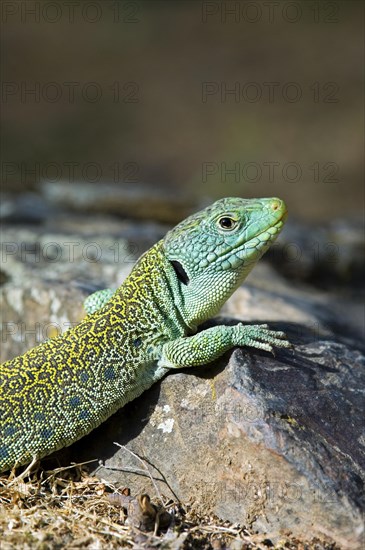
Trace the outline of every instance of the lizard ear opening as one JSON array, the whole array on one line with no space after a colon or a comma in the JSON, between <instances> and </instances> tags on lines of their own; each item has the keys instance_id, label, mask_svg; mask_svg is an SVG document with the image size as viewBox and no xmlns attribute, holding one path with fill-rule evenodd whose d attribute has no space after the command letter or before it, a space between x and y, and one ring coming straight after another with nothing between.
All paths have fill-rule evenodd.
<instances>
[{"instance_id":1,"label":"lizard ear opening","mask_svg":"<svg viewBox=\"0 0 365 550\"><path fill-rule=\"evenodd\" d=\"M175 260L170 261L170 262L172 266L173 267L178 279L185 285L189 285L190 280L186 272L180 262L179 262Z\"/></svg>"}]
</instances>

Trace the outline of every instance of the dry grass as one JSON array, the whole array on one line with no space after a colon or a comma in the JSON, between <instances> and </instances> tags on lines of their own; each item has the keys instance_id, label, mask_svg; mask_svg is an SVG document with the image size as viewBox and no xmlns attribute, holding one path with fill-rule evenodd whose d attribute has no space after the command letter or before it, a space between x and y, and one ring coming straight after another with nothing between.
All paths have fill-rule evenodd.
<instances>
[{"instance_id":1,"label":"dry grass","mask_svg":"<svg viewBox=\"0 0 365 550\"><path fill-rule=\"evenodd\" d=\"M50 471L42 470L39 466L24 479L13 475L0 477L0 550L8 550L17 548L42 550L55 549L87 549L91 550L126 548L158 548L166 550L207 549L257 549L266 550L275 546L268 538L262 535L255 535L240 526L219 521L212 517L198 517L188 509L184 510L179 503L170 501L165 504L165 509L171 514L171 526L162 532L142 532L127 515L125 508L115 505L119 497L109 498L111 494L121 494L114 486L89 475L85 464L81 464L66 468L60 468ZM275 547L295 550L305 550L311 548L322 550L335 548L315 541L308 545L296 540L288 538Z\"/></svg>"}]
</instances>

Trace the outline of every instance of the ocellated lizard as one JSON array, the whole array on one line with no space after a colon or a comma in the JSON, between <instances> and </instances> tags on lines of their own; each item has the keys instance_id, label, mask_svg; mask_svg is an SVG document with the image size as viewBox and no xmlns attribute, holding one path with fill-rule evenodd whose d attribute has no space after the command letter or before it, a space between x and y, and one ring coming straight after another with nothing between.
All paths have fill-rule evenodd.
<instances>
[{"instance_id":1,"label":"ocellated lizard","mask_svg":"<svg viewBox=\"0 0 365 550\"><path fill-rule=\"evenodd\" d=\"M234 346L246 346L271 351L273 346L290 347L284 333L270 330L264 325L215 326L197 333L197 326L216 313L242 282L258 260L280 233L286 218L286 205L278 198L261 199L224 198L181 222L140 258L129 276L116 291L100 291L90 296L85 305L88 314L80 324L60 335L3 364L0 369L0 471L40 458L77 440L88 433L125 404L138 396L171 369L202 365L212 361Z\"/></svg>"}]
</instances>

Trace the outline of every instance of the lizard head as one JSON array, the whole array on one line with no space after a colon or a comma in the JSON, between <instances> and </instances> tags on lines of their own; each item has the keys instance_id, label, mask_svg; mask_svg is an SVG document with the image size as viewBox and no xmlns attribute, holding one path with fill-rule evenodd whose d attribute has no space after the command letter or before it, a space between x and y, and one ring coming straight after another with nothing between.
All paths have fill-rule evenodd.
<instances>
[{"instance_id":1,"label":"lizard head","mask_svg":"<svg viewBox=\"0 0 365 550\"><path fill-rule=\"evenodd\" d=\"M186 219L168 232L163 241L164 253L172 268L170 277L173 277L174 291L178 296L181 310L188 326L194 326L202 322L217 312L229 297L243 281L256 263L279 234L285 222L287 212L285 203L277 198L244 199L240 198L225 198L217 201L210 206Z\"/></svg>"}]
</instances>

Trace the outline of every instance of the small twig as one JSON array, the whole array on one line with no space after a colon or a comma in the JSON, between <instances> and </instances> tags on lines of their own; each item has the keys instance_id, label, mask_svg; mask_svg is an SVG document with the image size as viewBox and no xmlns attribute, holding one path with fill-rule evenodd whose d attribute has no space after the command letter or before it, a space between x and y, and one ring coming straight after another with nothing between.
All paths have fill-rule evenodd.
<instances>
[{"instance_id":1,"label":"small twig","mask_svg":"<svg viewBox=\"0 0 365 550\"><path fill-rule=\"evenodd\" d=\"M37 456L33 456L33 457L31 462L23 472L18 476L13 479L8 485L8 487L12 487L13 485L18 483L24 479L31 471L34 466L38 461L39 460Z\"/></svg>"},{"instance_id":2,"label":"small twig","mask_svg":"<svg viewBox=\"0 0 365 550\"><path fill-rule=\"evenodd\" d=\"M57 469L52 470L52 472L47 478L42 481L42 484L46 483L46 482L57 474L62 472L65 471L75 468L97 461L97 459L94 459L80 463L74 463L68 466L56 468Z\"/></svg>"},{"instance_id":3,"label":"small twig","mask_svg":"<svg viewBox=\"0 0 365 550\"><path fill-rule=\"evenodd\" d=\"M129 528L115 523L108 520L87 512L83 510L77 509L77 514L87 518L95 521L96 520L100 523L107 526L108 527L114 529L119 533L120 530L125 532L128 533L129 529Z\"/></svg>"},{"instance_id":4,"label":"small twig","mask_svg":"<svg viewBox=\"0 0 365 550\"><path fill-rule=\"evenodd\" d=\"M105 466L103 464L103 468L107 469L110 471L116 471L120 472L133 473L145 476L145 477L149 477L148 473L143 469L135 468L129 468L125 467L121 468L115 467ZM160 478L155 478L156 480L164 482L165 481L162 477Z\"/></svg>"},{"instance_id":5,"label":"small twig","mask_svg":"<svg viewBox=\"0 0 365 550\"><path fill-rule=\"evenodd\" d=\"M146 462L135 453L129 449L127 447L116 442L114 442L115 445L128 452L142 464L143 468L148 475L155 489L157 495L161 503L165 506L164 500L163 500L157 485L153 477L146 464Z\"/></svg>"}]
</instances>

